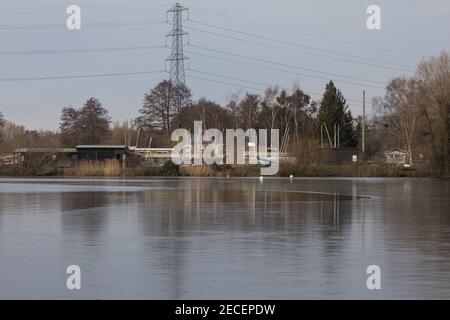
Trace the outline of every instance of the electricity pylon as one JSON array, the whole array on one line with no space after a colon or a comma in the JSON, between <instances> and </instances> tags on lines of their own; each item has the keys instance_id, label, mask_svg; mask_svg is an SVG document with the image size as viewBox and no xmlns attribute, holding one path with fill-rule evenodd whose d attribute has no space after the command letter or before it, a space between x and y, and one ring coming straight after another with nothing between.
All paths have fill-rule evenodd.
<instances>
[{"instance_id":1,"label":"electricity pylon","mask_svg":"<svg viewBox=\"0 0 450 320\"><path fill-rule=\"evenodd\" d=\"M185 76L184 61L188 59L183 52L183 37L189 34L183 30L183 11L187 11L188 17L189 15L188 8L183 7L177 2L174 7L173 7L167 11L166 20L168 23L169 14L172 14L172 31L166 35L166 41L170 36L172 39L172 46L171 44L172 51L170 56L165 60L170 62L170 80L173 86L184 87L185 85Z\"/></svg>"}]
</instances>

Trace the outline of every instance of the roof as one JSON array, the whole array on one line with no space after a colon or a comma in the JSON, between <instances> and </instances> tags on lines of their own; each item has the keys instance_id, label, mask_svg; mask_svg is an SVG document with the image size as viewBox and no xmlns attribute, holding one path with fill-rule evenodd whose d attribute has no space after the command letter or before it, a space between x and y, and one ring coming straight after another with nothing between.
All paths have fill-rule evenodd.
<instances>
[{"instance_id":1,"label":"roof","mask_svg":"<svg viewBox=\"0 0 450 320\"><path fill-rule=\"evenodd\" d=\"M395 150L393 151L386 151L383 153L388 154L405 154L406 156L407 152L399 150Z\"/></svg>"},{"instance_id":2,"label":"roof","mask_svg":"<svg viewBox=\"0 0 450 320\"><path fill-rule=\"evenodd\" d=\"M133 150L138 151L144 152L146 151L150 152L155 151L173 151L173 148L136 148Z\"/></svg>"},{"instance_id":3,"label":"roof","mask_svg":"<svg viewBox=\"0 0 450 320\"><path fill-rule=\"evenodd\" d=\"M125 145L79 145L75 148L78 149L125 149L128 147Z\"/></svg>"},{"instance_id":4,"label":"roof","mask_svg":"<svg viewBox=\"0 0 450 320\"><path fill-rule=\"evenodd\" d=\"M18 148L14 150L14 153L76 153L77 150L74 148Z\"/></svg>"}]
</instances>

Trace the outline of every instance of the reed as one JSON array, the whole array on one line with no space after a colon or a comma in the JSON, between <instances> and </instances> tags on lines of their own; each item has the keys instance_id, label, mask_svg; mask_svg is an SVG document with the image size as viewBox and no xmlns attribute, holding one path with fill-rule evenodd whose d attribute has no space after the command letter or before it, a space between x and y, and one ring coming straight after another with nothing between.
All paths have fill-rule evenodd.
<instances>
[{"instance_id":1,"label":"reed","mask_svg":"<svg viewBox=\"0 0 450 320\"><path fill-rule=\"evenodd\" d=\"M89 176L103 176L108 177L119 176L122 174L121 163L116 160L106 160L104 161L82 161L78 163L75 167L71 168L65 168L63 174L65 176L78 176L82 177Z\"/></svg>"}]
</instances>

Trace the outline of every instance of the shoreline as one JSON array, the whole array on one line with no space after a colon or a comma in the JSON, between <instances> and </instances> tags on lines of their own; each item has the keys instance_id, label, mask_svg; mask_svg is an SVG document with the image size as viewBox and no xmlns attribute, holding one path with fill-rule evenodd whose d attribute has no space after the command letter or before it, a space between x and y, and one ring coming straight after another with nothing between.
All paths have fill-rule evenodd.
<instances>
[{"instance_id":1,"label":"shoreline","mask_svg":"<svg viewBox=\"0 0 450 320\"><path fill-rule=\"evenodd\" d=\"M194 178L217 179L258 179L262 176L231 176L227 177L221 176L62 176L58 175L52 176L0 176L0 179L10 179L37 180L41 179L46 180L65 180L63 179L72 180L116 180L120 181L125 180L136 180L136 181L154 178L157 179L188 178L196 179ZM318 180L322 179L337 180L353 180L376 179L389 179L396 180L409 179L428 180L426 179L435 180L449 180L450 176L441 177L435 176L389 176L391 177L383 176L297 176L292 178L284 176L263 176L264 180L269 179L298 180Z\"/></svg>"},{"instance_id":2,"label":"shoreline","mask_svg":"<svg viewBox=\"0 0 450 320\"><path fill-rule=\"evenodd\" d=\"M17 166L0 166L0 177L56 177L60 178L79 177L106 177L110 178L119 177L211 177L260 177L260 167L251 165L233 166L217 166L213 165L209 166L204 165L200 166L184 166L180 167L173 164L168 164L158 167L128 167L123 170L119 167L111 167L111 164L103 163L95 163L88 166L82 166L70 168L40 167L36 168L32 168ZM408 177L415 178L441 178L446 179L450 178L450 174L438 175L432 173L429 168L423 167L416 167L413 169L406 169L396 166L381 164L354 164L352 165L281 165L278 174L269 177L289 178L291 175L295 178L400 178Z\"/></svg>"}]
</instances>

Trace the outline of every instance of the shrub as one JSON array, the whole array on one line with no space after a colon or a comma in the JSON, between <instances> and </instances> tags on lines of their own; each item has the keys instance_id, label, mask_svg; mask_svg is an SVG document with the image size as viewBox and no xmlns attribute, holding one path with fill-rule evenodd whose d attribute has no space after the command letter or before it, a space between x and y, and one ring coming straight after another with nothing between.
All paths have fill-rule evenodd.
<instances>
[{"instance_id":1,"label":"shrub","mask_svg":"<svg viewBox=\"0 0 450 320\"><path fill-rule=\"evenodd\" d=\"M167 161L163 166L161 171L161 175L164 176L179 176L180 174L180 167L172 162L173 161Z\"/></svg>"}]
</instances>

